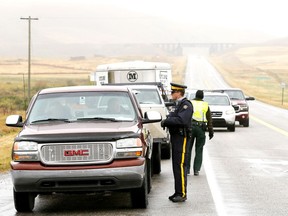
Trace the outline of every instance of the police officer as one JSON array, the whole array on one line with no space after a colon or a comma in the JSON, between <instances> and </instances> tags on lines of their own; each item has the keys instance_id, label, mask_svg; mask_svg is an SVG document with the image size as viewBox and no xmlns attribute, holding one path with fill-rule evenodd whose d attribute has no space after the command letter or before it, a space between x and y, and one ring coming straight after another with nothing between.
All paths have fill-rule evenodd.
<instances>
[{"instance_id":1,"label":"police officer","mask_svg":"<svg viewBox=\"0 0 288 216\"><path fill-rule=\"evenodd\" d=\"M172 165L174 177L174 181L175 193L168 198L173 202L184 202L187 198L187 187L187 170L186 166L187 162L187 145L190 141L189 130L191 127L191 121L193 110L191 102L184 97L185 90L187 86L174 83L170 83L171 85L171 92L172 98L176 103L174 111L170 112L166 119L161 122L161 127L168 127L170 132L172 148Z\"/></svg>"},{"instance_id":2,"label":"police officer","mask_svg":"<svg viewBox=\"0 0 288 216\"><path fill-rule=\"evenodd\" d=\"M202 90L198 90L196 93L195 97L192 101L193 108L192 125L192 138L190 143L189 144L188 155L189 153L187 168L188 175L190 173L191 155L192 149L194 142L194 140L196 140L195 149L195 154L193 167L194 175L198 176L201 168L203 155L203 148L205 144L206 139L205 132L207 127L208 127L209 135L209 140L210 138L211 140L214 135L212 120L210 109L208 105L208 103L203 101L204 96L204 92Z\"/></svg>"}]
</instances>

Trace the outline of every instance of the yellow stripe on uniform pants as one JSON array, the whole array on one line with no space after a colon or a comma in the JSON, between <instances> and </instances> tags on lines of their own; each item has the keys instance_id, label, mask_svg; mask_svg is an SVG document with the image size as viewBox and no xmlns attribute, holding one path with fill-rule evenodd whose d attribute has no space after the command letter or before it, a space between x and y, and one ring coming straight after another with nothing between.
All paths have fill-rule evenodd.
<instances>
[{"instance_id":1,"label":"yellow stripe on uniform pants","mask_svg":"<svg viewBox=\"0 0 288 216\"><path fill-rule=\"evenodd\" d=\"M183 164L184 164L186 149L186 145L187 139L188 138L184 137L183 146L182 158L180 166L181 166L181 174L182 190L183 196L186 196L185 189L185 176Z\"/></svg>"}]
</instances>

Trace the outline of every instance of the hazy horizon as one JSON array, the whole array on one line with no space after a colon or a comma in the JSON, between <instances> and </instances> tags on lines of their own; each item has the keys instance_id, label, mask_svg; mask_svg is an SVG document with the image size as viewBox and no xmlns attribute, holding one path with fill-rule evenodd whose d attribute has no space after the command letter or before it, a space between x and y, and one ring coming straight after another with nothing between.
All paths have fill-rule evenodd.
<instances>
[{"instance_id":1,"label":"hazy horizon","mask_svg":"<svg viewBox=\"0 0 288 216\"><path fill-rule=\"evenodd\" d=\"M39 18L31 21L31 49L33 56L38 57L70 56L81 55L91 55L103 45L112 44L141 44L166 43L261 43L269 40L286 37L288 30L284 29L287 14L284 9L285 1L279 0L250 1L246 0L238 1L220 0L216 1L208 0L199 1L189 0L169 0L165 1L161 0L140 2L128 0L96 0L92 1L86 0L48 0L24 0L0 0L2 18L0 22L1 32L0 57L27 57L28 43L28 21L20 18Z\"/></svg>"}]
</instances>

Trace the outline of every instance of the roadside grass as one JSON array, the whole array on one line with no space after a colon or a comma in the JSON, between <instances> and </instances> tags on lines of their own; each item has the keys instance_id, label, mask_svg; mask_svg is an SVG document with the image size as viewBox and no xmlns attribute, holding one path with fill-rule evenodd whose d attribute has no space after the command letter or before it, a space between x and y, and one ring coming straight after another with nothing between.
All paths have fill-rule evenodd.
<instances>
[{"instance_id":1,"label":"roadside grass","mask_svg":"<svg viewBox=\"0 0 288 216\"><path fill-rule=\"evenodd\" d=\"M31 97L39 90L44 88L64 86L83 85L93 85L89 77L90 73L94 71L99 64L103 64L127 61L139 60L159 62L166 62L172 65L172 77L173 82L183 83L183 75L186 65L186 57L162 56L163 57L146 56L142 57L128 56L126 57L96 57L78 60L52 59L37 59L32 61L31 68ZM14 139L14 138L21 129L8 127L5 124L6 117L11 114L21 114L25 119L25 110L18 107L13 104L13 100L4 102L4 98L17 98L23 102L25 108L28 106L27 95L27 60L19 59L8 59L2 58L0 61L0 139L0 151L1 155L0 160L0 172L4 172L10 169L11 151ZM7 107L5 110L3 104Z\"/></svg>"},{"instance_id":2,"label":"roadside grass","mask_svg":"<svg viewBox=\"0 0 288 216\"><path fill-rule=\"evenodd\" d=\"M219 55L211 56L210 61L214 66L222 75L226 82L231 86L240 88L244 91L246 95L254 96L257 100L276 106L286 109L288 108L288 91L287 93L288 85L288 46L260 46L258 47L244 47ZM282 88L282 83L286 83L286 88Z\"/></svg>"},{"instance_id":3,"label":"roadside grass","mask_svg":"<svg viewBox=\"0 0 288 216\"><path fill-rule=\"evenodd\" d=\"M10 167L9 163L11 159L11 153L12 145L14 141L14 139L17 134L21 129L19 128L12 128L8 127L5 125L6 117L5 115L0 115L0 155L1 153L0 162L0 173L3 172L7 171L11 168ZM15 114L18 114L24 116L24 111L20 112L15 112Z\"/></svg>"},{"instance_id":4,"label":"roadside grass","mask_svg":"<svg viewBox=\"0 0 288 216\"><path fill-rule=\"evenodd\" d=\"M10 168L9 161L10 163L11 157L11 152L13 141L17 133L18 132L12 132L7 135L3 136L0 137L0 151L1 155L0 160L0 173L8 171Z\"/></svg>"}]
</instances>

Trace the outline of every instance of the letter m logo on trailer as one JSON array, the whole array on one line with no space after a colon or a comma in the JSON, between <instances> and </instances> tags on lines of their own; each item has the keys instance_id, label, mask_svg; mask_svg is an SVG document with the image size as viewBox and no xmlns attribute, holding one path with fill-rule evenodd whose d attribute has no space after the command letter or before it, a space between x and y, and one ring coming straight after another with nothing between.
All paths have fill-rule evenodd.
<instances>
[{"instance_id":1,"label":"letter m logo on trailer","mask_svg":"<svg viewBox=\"0 0 288 216\"><path fill-rule=\"evenodd\" d=\"M130 61L126 62L121 62L117 63L107 64L98 65L95 71L90 74L90 80L96 83L96 85L100 85L110 83L133 83L154 82L161 82L164 88L168 91L170 88L170 82L172 82L172 78L171 65L167 63L163 62L156 62L134 61Z\"/></svg>"}]
</instances>

